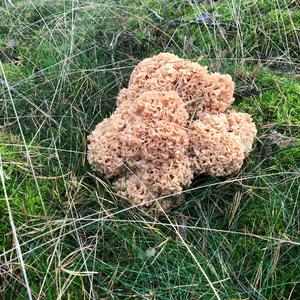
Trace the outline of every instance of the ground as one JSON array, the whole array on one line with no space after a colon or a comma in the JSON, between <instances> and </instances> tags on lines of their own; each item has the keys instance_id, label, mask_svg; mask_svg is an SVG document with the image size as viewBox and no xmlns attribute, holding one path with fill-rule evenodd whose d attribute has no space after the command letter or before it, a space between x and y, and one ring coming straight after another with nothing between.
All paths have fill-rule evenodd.
<instances>
[{"instance_id":1,"label":"ground","mask_svg":"<svg viewBox=\"0 0 300 300\"><path fill-rule=\"evenodd\" d=\"M300 207L299 203L300 147L300 6L297 0L220 0L216 1L186 0L137 1L133 0L63 1L12 1L0 3L0 299L35 299L300 299ZM259 131L253 150L239 173L225 178L199 177L194 180L192 187L184 192L185 203L171 212L168 216L157 220L133 208L116 196L110 182L92 169L86 162L86 137L97 124L115 110L115 99L118 91L127 85L130 72L141 59L166 51L208 66L213 71L231 74L236 83L235 105L239 110L252 114ZM13 237L12 222L15 229L20 248Z\"/></svg>"}]
</instances>

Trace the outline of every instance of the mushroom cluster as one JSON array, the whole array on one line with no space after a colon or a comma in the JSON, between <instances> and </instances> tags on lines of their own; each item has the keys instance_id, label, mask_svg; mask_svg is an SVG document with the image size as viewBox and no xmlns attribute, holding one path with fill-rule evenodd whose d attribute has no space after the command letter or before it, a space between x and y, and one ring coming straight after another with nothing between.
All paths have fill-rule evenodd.
<instances>
[{"instance_id":1,"label":"mushroom cluster","mask_svg":"<svg viewBox=\"0 0 300 300\"><path fill-rule=\"evenodd\" d=\"M227 109L233 103L234 83L230 76L217 73L208 73L207 68L169 53L162 53L156 56L141 61L134 69L131 75L128 88L122 89L117 97L117 107L114 113L97 125L95 129L88 137L88 162L106 176L111 179L118 194L143 210L157 213L171 209L181 201L180 194L184 188L190 185L193 177L202 173L214 176L224 176L236 172L241 168L244 159L251 150L256 133L256 128L250 115Z\"/></svg>"}]
</instances>

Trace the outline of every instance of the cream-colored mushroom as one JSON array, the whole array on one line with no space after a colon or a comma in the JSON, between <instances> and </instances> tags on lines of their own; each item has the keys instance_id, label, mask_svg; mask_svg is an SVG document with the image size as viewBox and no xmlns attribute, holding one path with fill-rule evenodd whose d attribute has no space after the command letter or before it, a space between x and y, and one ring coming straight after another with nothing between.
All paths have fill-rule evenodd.
<instances>
[{"instance_id":1,"label":"cream-colored mushroom","mask_svg":"<svg viewBox=\"0 0 300 300\"><path fill-rule=\"evenodd\" d=\"M88 138L88 161L98 170L108 177L112 179L117 193L134 205L144 210L159 213L163 210L167 211L179 203L182 198L178 196L184 188L189 186L194 175L203 173L215 176L223 176L236 172L241 168L244 159L250 151L256 134L256 129L250 115L227 109L233 101L234 84L230 76L216 73L209 74L206 67L180 58L170 53L163 53L153 57L145 59L136 66L132 73L128 87L121 90L117 98L117 108L111 117L98 124L95 129Z\"/></svg>"}]
</instances>

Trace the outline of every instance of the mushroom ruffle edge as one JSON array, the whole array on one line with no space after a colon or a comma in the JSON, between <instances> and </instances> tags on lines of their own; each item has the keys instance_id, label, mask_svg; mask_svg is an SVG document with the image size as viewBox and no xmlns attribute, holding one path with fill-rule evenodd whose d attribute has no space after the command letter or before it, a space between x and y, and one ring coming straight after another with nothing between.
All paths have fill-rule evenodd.
<instances>
[{"instance_id":1,"label":"mushroom ruffle edge","mask_svg":"<svg viewBox=\"0 0 300 300\"><path fill-rule=\"evenodd\" d=\"M224 176L237 172L241 167L245 158L251 150L256 133L256 128L250 115L227 109L233 103L234 83L230 76L217 73L208 73L207 67L182 59L170 53L162 53L156 56L141 61L134 69L131 75L128 87L119 92L116 111L108 118L103 120L88 137L88 162L107 177L111 178L117 193L131 203L146 211L158 213L166 211L179 204L182 198L180 194L184 188L189 187L194 176L202 173L214 176Z\"/></svg>"}]
</instances>

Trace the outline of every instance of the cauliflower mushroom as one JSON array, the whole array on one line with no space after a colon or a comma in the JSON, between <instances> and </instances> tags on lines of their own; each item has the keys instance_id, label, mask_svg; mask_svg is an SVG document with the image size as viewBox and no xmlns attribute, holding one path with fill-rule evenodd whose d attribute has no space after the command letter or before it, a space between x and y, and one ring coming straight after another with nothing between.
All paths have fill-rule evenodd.
<instances>
[{"instance_id":1,"label":"cauliflower mushroom","mask_svg":"<svg viewBox=\"0 0 300 300\"><path fill-rule=\"evenodd\" d=\"M256 133L256 128L250 115L227 109L233 101L234 83L229 75L224 75L217 73L209 74L207 68L169 53L162 53L156 56L141 61L134 69L131 75L128 87L121 90L117 98L117 107L115 112L108 118L99 123L88 138L88 162L98 170L111 179L118 194L134 205L146 211L157 213L169 210L180 203L183 198L179 196L183 189L191 184L193 176L203 173L214 176L225 176L238 171L241 167L245 158L251 150Z\"/></svg>"}]
</instances>

